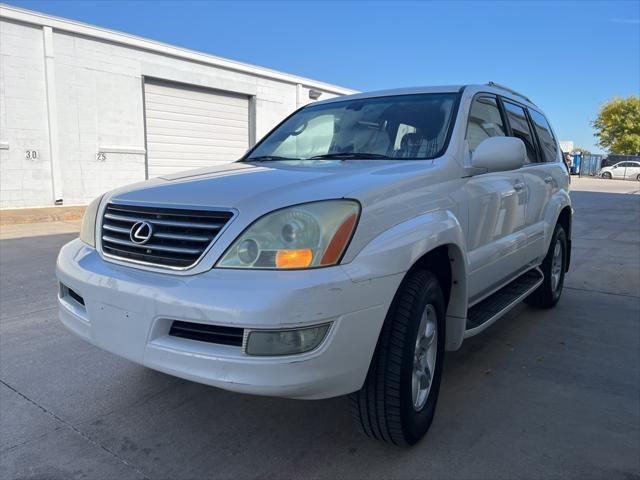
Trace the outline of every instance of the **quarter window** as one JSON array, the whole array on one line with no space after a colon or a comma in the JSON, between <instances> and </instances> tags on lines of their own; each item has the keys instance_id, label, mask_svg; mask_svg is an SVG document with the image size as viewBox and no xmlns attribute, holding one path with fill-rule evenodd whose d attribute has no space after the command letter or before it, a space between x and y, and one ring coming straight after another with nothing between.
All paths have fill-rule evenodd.
<instances>
[{"instance_id":1,"label":"quarter window","mask_svg":"<svg viewBox=\"0 0 640 480\"><path fill-rule=\"evenodd\" d=\"M521 139L525 145L527 157L527 163L533 163L538 161L533 133L526 115L524 108L518 105L513 104L509 102L504 102L504 104L508 119L512 132L512 136Z\"/></svg>"},{"instance_id":2,"label":"quarter window","mask_svg":"<svg viewBox=\"0 0 640 480\"><path fill-rule=\"evenodd\" d=\"M482 141L490 137L499 136L505 136L505 130L497 103L494 97L479 97L474 100L470 111L466 137L470 150L473 152Z\"/></svg>"},{"instance_id":3,"label":"quarter window","mask_svg":"<svg viewBox=\"0 0 640 480\"><path fill-rule=\"evenodd\" d=\"M556 162L558 149L557 144L550 127L549 123L543 115L535 110L529 109L530 114L541 145L543 155L546 162Z\"/></svg>"}]
</instances>

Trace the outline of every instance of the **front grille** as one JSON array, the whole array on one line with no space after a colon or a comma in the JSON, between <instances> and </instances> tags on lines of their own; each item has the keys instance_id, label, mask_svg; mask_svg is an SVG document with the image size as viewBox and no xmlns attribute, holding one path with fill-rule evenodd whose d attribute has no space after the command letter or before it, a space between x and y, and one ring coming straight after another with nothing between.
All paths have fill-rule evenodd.
<instances>
[{"instance_id":1,"label":"front grille","mask_svg":"<svg viewBox=\"0 0 640 480\"><path fill-rule=\"evenodd\" d=\"M104 212L102 222L102 251L107 255L124 260L174 268L187 268L196 264L208 247L233 214L225 211L192 210L124 205L109 203Z\"/></svg>"},{"instance_id":2,"label":"front grille","mask_svg":"<svg viewBox=\"0 0 640 480\"><path fill-rule=\"evenodd\" d=\"M242 347L244 329L241 328L224 326L219 326L181 321L173 321L169 334L171 336L212 343Z\"/></svg>"}]
</instances>

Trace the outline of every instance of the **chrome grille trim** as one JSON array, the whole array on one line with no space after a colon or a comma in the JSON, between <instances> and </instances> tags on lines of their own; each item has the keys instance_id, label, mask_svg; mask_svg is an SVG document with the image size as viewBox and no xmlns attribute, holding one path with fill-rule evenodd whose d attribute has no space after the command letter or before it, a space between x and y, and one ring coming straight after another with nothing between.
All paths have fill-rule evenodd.
<instances>
[{"instance_id":1,"label":"chrome grille trim","mask_svg":"<svg viewBox=\"0 0 640 480\"><path fill-rule=\"evenodd\" d=\"M226 223L208 223L208 224L196 222L186 222L178 221L158 220L154 219L153 223L157 225L178 227L204 229L221 228ZM103 217L110 220L135 223L142 220L146 220L149 218L118 215L108 213Z\"/></svg>"},{"instance_id":2,"label":"chrome grille trim","mask_svg":"<svg viewBox=\"0 0 640 480\"><path fill-rule=\"evenodd\" d=\"M114 243L120 245L127 246L132 248L136 248L152 250L156 250L164 252L168 252L179 253L189 255L193 255L201 253L201 249L193 249L178 247L173 247L149 243L141 244L137 244L130 241L125 240L103 235L102 240L108 243Z\"/></svg>"},{"instance_id":3,"label":"chrome grille trim","mask_svg":"<svg viewBox=\"0 0 640 480\"><path fill-rule=\"evenodd\" d=\"M100 249L103 256L122 262L176 270L186 270L195 266L204 256L221 232L234 216L234 211L222 209L208 210L197 207L189 207L179 208L175 207L128 205L112 202L105 206L102 216L100 241ZM138 242L139 238L131 238L131 229L139 222L148 222L151 226L151 237L142 242Z\"/></svg>"}]
</instances>

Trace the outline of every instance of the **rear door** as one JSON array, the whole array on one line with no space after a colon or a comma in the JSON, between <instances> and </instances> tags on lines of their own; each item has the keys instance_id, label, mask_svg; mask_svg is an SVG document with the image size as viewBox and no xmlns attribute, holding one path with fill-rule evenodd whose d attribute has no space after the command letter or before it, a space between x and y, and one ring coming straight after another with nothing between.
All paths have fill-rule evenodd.
<instances>
[{"instance_id":1,"label":"rear door","mask_svg":"<svg viewBox=\"0 0 640 480\"><path fill-rule=\"evenodd\" d=\"M555 225L547 225L545 215L547 205L565 182L566 170L562 162L561 153L558 143L548 122L543 114L532 108L526 108L529 118L529 124L534 134L533 142L538 152L537 161L529 164L524 169L526 182L531 195L527 208L527 243L525 247L525 258L527 262L538 263L546 252L546 243L545 239L549 238Z\"/></svg>"},{"instance_id":2,"label":"rear door","mask_svg":"<svg viewBox=\"0 0 640 480\"><path fill-rule=\"evenodd\" d=\"M640 172L640 163L632 161L628 161L620 163L617 169L615 169L618 178L629 180L637 179Z\"/></svg>"},{"instance_id":3,"label":"rear door","mask_svg":"<svg viewBox=\"0 0 640 480\"><path fill-rule=\"evenodd\" d=\"M627 162L631 165L627 170L627 178L633 180L640 180L640 162Z\"/></svg>"}]
</instances>

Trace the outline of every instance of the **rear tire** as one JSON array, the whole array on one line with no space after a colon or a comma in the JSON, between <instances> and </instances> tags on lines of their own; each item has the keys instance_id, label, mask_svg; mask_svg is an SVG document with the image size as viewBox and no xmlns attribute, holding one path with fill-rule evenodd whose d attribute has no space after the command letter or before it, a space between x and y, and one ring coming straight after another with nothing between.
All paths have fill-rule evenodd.
<instances>
[{"instance_id":1,"label":"rear tire","mask_svg":"<svg viewBox=\"0 0 640 480\"><path fill-rule=\"evenodd\" d=\"M361 431L371 438L397 445L412 445L422 438L429 428L433 420L438 397L444 357L445 323L445 302L441 287L435 275L425 270L417 270L409 273L398 290L385 320L365 382L361 390L350 395L352 413Z\"/></svg>"},{"instance_id":2,"label":"rear tire","mask_svg":"<svg viewBox=\"0 0 640 480\"><path fill-rule=\"evenodd\" d=\"M559 300L562 292L566 268L567 256L567 246L566 233L561 225L557 224L554 231L548 252L543 261L540 268L544 276L543 283L524 301L529 305L540 308L551 308L555 306Z\"/></svg>"}]
</instances>

